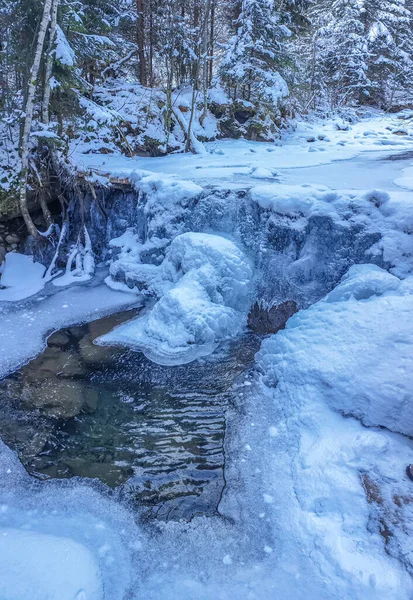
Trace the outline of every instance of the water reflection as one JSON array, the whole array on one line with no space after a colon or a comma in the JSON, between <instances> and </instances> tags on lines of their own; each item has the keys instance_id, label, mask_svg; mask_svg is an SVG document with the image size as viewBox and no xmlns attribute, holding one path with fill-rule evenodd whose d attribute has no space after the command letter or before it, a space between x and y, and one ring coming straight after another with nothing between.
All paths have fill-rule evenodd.
<instances>
[{"instance_id":1,"label":"water reflection","mask_svg":"<svg viewBox=\"0 0 413 600\"><path fill-rule=\"evenodd\" d=\"M123 492L145 507L149 515L161 518L189 518L196 514L214 514L223 488L223 444L225 429L225 412L231 400L232 384L251 364L260 342L258 336L249 334L211 356L180 367L166 367L153 364L141 354L122 349L95 346L92 341L135 313L130 311L84 325L62 330L50 336L45 352L13 375L0 382L0 435L9 446L16 450L29 472L39 477L95 477L112 487L122 486Z\"/></svg>"}]
</instances>

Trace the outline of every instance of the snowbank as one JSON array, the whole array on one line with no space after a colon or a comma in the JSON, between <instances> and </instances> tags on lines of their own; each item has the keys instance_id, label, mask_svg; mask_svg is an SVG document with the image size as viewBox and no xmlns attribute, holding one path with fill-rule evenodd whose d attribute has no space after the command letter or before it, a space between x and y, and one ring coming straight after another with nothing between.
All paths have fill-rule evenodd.
<instances>
[{"instance_id":1,"label":"snowbank","mask_svg":"<svg viewBox=\"0 0 413 600\"><path fill-rule=\"evenodd\" d=\"M6 254L6 258L0 280L0 285L6 289L0 289L0 301L18 301L36 294L43 289L46 282L44 276L46 269L42 264L35 262L32 256L9 252Z\"/></svg>"},{"instance_id":2,"label":"snowbank","mask_svg":"<svg viewBox=\"0 0 413 600\"><path fill-rule=\"evenodd\" d=\"M185 233L175 238L168 249L164 262L158 268L151 265L136 265L136 269L149 272L158 295L163 285L163 296L147 314L121 326L97 341L102 344L125 344L142 351L147 357L161 364L183 364L213 351L219 342L237 335L246 322L250 285L252 270L246 258L236 245L227 239L216 235L196 233Z\"/></svg>"},{"instance_id":3,"label":"snowbank","mask_svg":"<svg viewBox=\"0 0 413 600\"><path fill-rule=\"evenodd\" d=\"M407 570L411 571L410 510L411 484L405 475L405 468L413 459L411 444L388 429L413 435L413 404L411 394L413 387L413 328L409 315L413 309L412 280L402 281L373 265L357 265L350 270L343 280L326 298L290 319L285 330L264 341L256 359L265 384L260 391L267 432L251 430L250 445L258 444L256 453L249 457L259 466L259 455L264 455L265 467L264 490L271 502L265 511L270 529L281 542L285 558L298 575L306 576L310 598L409 598L413 591L412 582ZM312 576L325 585L324 590L314 593ZM357 419L343 418L342 414L357 417L365 425L387 428L367 430ZM303 582L299 577L295 586L302 590ZM305 574L308 568L312 569L308 579ZM257 414L249 417L257 422Z\"/></svg>"},{"instance_id":4,"label":"snowbank","mask_svg":"<svg viewBox=\"0 0 413 600\"><path fill-rule=\"evenodd\" d=\"M286 330L264 342L257 361L265 374L266 383L274 386L279 380L299 404L310 390L320 395L329 406L347 415L357 416L367 426L380 426L408 435L413 435L413 325L411 317L413 309L413 282L410 278L402 282L390 274L372 265L353 266L341 283L323 300L294 316L288 323Z\"/></svg>"},{"instance_id":5,"label":"snowbank","mask_svg":"<svg viewBox=\"0 0 413 600\"><path fill-rule=\"evenodd\" d=\"M134 527L132 515L107 495L103 487L80 481L58 481L42 482L34 480L27 474L15 455L0 440L0 597L10 600L104 600L123 600L129 591L132 577L131 561L135 550L140 547L140 535L138 529Z\"/></svg>"}]
</instances>

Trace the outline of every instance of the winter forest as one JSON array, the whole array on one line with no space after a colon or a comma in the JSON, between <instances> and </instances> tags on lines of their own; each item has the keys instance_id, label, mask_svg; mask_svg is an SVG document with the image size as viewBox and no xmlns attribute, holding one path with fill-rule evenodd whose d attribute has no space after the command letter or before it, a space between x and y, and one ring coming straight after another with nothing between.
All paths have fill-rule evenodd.
<instances>
[{"instance_id":1,"label":"winter forest","mask_svg":"<svg viewBox=\"0 0 413 600\"><path fill-rule=\"evenodd\" d=\"M412 600L413 588L413 0L0 0L0 600Z\"/></svg>"}]
</instances>

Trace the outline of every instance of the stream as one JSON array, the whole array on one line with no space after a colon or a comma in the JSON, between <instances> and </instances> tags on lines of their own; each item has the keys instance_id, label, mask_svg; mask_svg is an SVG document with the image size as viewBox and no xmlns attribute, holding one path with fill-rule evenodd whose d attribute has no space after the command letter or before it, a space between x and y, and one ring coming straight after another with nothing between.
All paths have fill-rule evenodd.
<instances>
[{"instance_id":1,"label":"stream","mask_svg":"<svg viewBox=\"0 0 413 600\"><path fill-rule=\"evenodd\" d=\"M93 340L135 315L134 309L82 325L61 329L48 338L47 349L19 370L0 381L0 437L16 452L29 473L41 479L78 477L97 478L141 507L145 517L164 519L189 519L196 515L212 515L216 513L225 482L224 440L226 423L226 412L233 400L233 386L238 379L243 385L263 337L250 333L233 341L210 356L180 367L165 367L152 363L141 354L123 348L95 346Z\"/></svg>"}]
</instances>

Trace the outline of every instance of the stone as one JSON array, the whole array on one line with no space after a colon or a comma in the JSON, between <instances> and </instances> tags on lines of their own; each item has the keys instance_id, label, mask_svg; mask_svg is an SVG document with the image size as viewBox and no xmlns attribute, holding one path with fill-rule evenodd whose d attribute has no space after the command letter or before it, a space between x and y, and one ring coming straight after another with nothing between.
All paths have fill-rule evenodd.
<instances>
[{"instance_id":1,"label":"stone","mask_svg":"<svg viewBox=\"0 0 413 600\"><path fill-rule=\"evenodd\" d=\"M71 418L81 413L83 405L83 387L80 382L59 380L55 378L42 382L41 386L30 386L24 395L25 403L31 407L41 410L44 414L55 418L66 419Z\"/></svg>"},{"instance_id":2,"label":"stone","mask_svg":"<svg viewBox=\"0 0 413 600\"><path fill-rule=\"evenodd\" d=\"M13 234L8 234L5 239L6 239L6 242L11 245L12 244L17 243L21 240L20 239L17 235Z\"/></svg>"},{"instance_id":3,"label":"stone","mask_svg":"<svg viewBox=\"0 0 413 600\"><path fill-rule=\"evenodd\" d=\"M29 363L26 368L24 374L25 381L34 383L47 380L49 378L56 376L60 378L66 378L83 375L85 372L84 368L81 364L79 357L72 353L61 350L56 346L46 348L44 353Z\"/></svg>"},{"instance_id":4,"label":"stone","mask_svg":"<svg viewBox=\"0 0 413 600\"><path fill-rule=\"evenodd\" d=\"M70 342L70 336L63 330L59 330L61 331L57 331L50 335L47 341L48 347L52 346L63 347L67 346Z\"/></svg>"},{"instance_id":5,"label":"stone","mask_svg":"<svg viewBox=\"0 0 413 600\"><path fill-rule=\"evenodd\" d=\"M289 318L298 311L298 307L295 301L287 301L277 306L275 304L269 308L264 307L263 304L256 302L252 308L248 316L248 325L251 330L259 334L273 334L284 328Z\"/></svg>"},{"instance_id":6,"label":"stone","mask_svg":"<svg viewBox=\"0 0 413 600\"><path fill-rule=\"evenodd\" d=\"M80 355L84 363L89 364L99 364L106 363L110 362L113 354L113 348L106 347L93 344L93 339L91 335L86 335L79 343L79 349Z\"/></svg>"}]
</instances>

